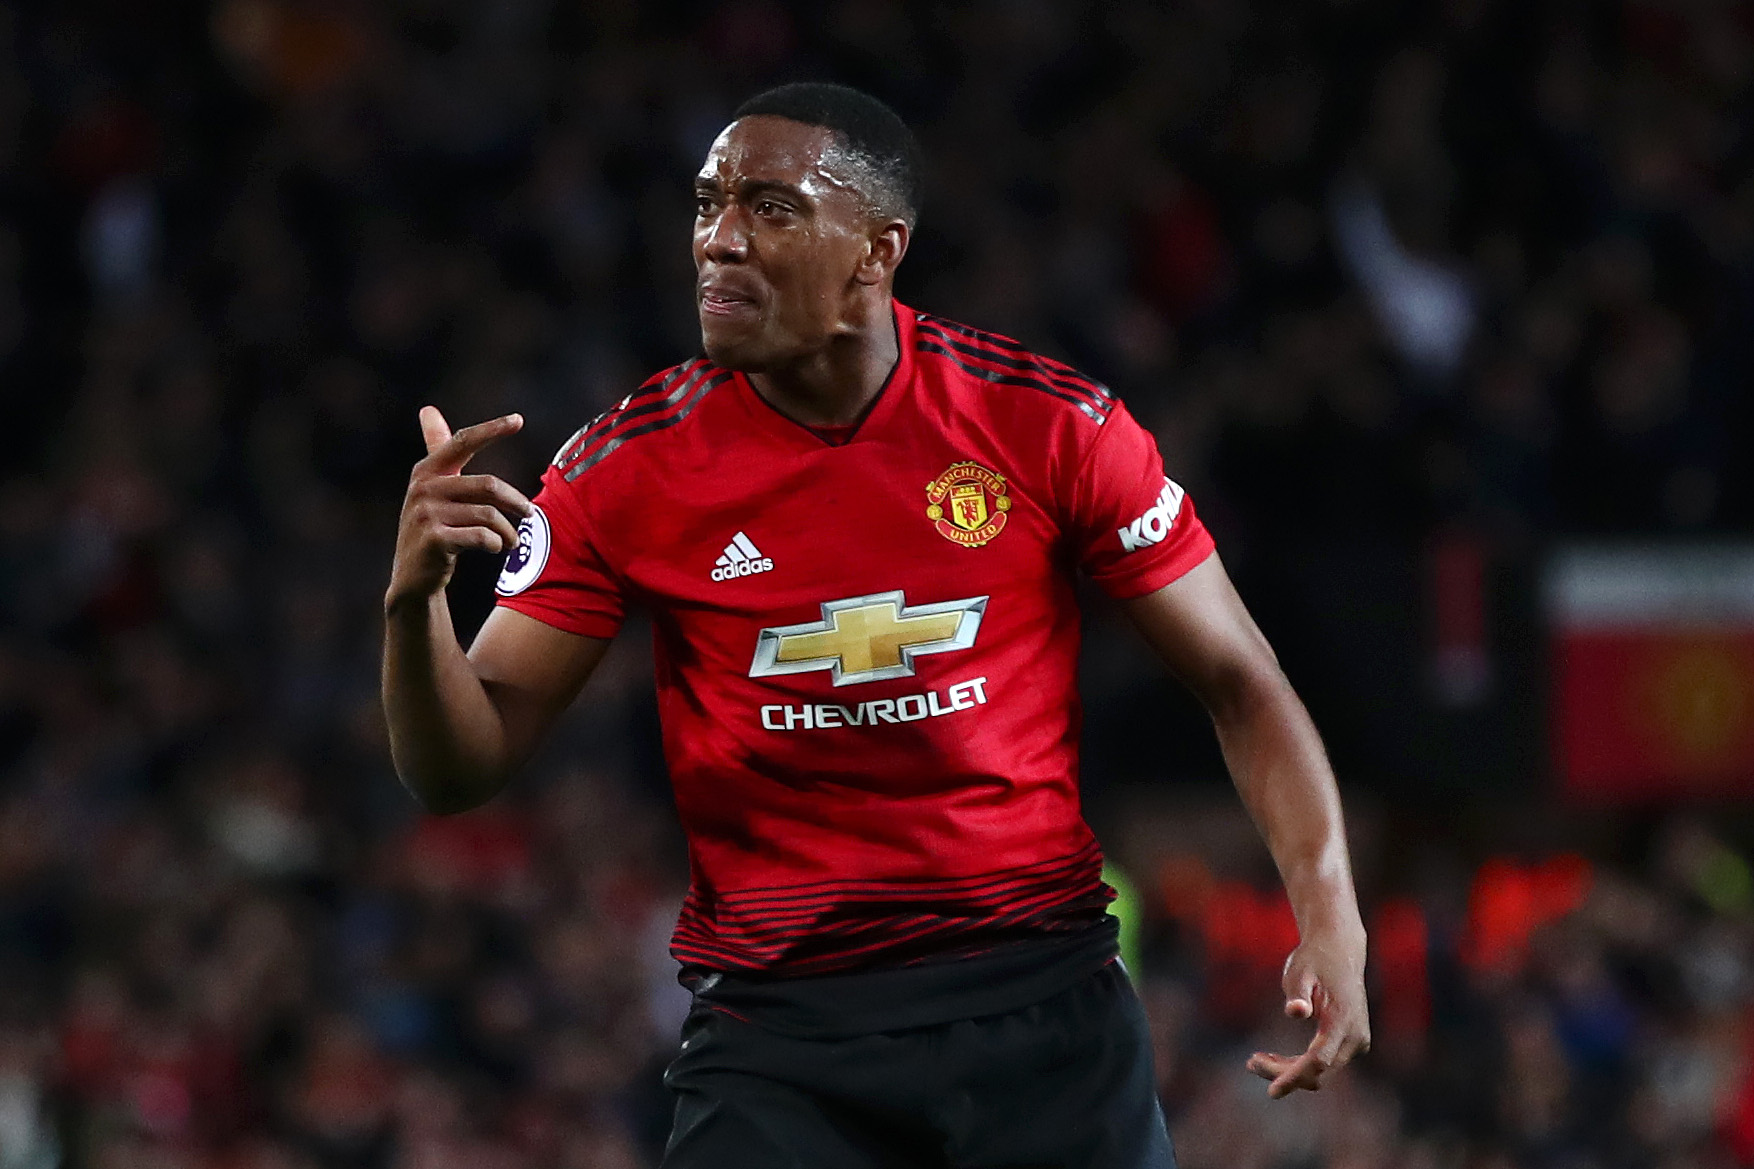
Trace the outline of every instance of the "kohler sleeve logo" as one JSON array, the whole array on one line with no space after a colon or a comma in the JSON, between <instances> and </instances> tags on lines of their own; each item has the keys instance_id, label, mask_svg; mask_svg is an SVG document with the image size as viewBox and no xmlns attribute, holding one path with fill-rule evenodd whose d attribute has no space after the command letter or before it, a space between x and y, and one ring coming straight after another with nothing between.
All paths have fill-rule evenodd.
<instances>
[{"instance_id":1,"label":"kohler sleeve logo","mask_svg":"<svg viewBox=\"0 0 1754 1169\"><path fill-rule=\"evenodd\" d=\"M1116 530L1125 553L1161 542L1167 535L1179 514L1185 494L1180 486L1166 477L1163 488L1155 503L1127 526Z\"/></svg>"}]
</instances>

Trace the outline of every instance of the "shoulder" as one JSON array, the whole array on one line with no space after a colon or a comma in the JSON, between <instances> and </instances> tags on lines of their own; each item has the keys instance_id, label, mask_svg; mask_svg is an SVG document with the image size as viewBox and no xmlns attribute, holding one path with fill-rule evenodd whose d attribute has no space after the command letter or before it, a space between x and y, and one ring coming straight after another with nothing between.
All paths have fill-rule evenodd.
<instances>
[{"instance_id":1,"label":"shoulder","mask_svg":"<svg viewBox=\"0 0 1754 1169\"><path fill-rule=\"evenodd\" d=\"M1104 384L1064 363L1032 351L1014 339L923 312L915 312L914 348L921 366L935 366L948 375L948 381L979 396L1001 400L1006 407L1082 421L1091 432L1105 425L1118 403L1114 395Z\"/></svg>"},{"instance_id":2,"label":"shoulder","mask_svg":"<svg viewBox=\"0 0 1754 1169\"><path fill-rule=\"evenodd\" d=\"M713 392L731 379L733 374L702 357L697 357L653 375L634 391L574 433L558 450L545 476L572 484L608 459L628 450L651 450L656 435L684 426Z\"/></svg>"}]
</instances>

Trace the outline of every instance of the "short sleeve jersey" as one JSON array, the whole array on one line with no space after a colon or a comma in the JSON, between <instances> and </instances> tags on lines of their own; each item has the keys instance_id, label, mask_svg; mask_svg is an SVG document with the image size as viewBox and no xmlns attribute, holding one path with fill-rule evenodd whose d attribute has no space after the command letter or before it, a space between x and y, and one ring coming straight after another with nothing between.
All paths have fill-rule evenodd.
<instances>
[{"instance_id":1,"label":"short sleeve jersey","mask_svg":"<svg viewBox=\"0 0 1754 1169\"><path fill-rule=\"evenodd\" d=\"M1078 572L1116 598L1138 597L1172 582L1211 555L1214 546L1148 434L1100 384L1015 342L895 305L900 360L867 416L844 442L831 441L773 409L743 375L698 358L660 374L569 439L551 465L499 582L500 604L577 635L611 638L633 605L651 614L665 754L690 857L691 885L671 948L683 963L741 973L790 975L902 965L987 951L1016 941L1090 926L1113 896L1078 801Z\"/></svg>"}]
</instances>

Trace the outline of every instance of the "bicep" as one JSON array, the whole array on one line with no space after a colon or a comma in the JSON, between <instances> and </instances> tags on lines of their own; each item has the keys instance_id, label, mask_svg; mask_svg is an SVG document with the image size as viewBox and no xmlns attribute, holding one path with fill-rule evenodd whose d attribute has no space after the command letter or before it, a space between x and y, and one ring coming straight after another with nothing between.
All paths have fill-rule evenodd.
<instances>
[{"instance_id":1,"label":"bicep","mask_svg":"<svg viewBox=\"0 0 1754 1169\"><path fill-rule=\"evenodd\" d=\"M1215 551L1182 576L1154 591L1121 603L1124 610L1160 659L1212 710L1221 707L1261 681L1284 684L1277 659L1238 594Z\"/></svg>"},{"instance_id":2,"label":"bicep","mask_svg":"<svg viewBox=\"0 0 1754 1169\"><path fill-rule=\"evenodd\" d=\"M502 605L493 610L468 651L469 659L501 718L512 758L526 756L543 733L575 698L605 654L610 641L567 632Z\"/></svg>"}]
</instances>

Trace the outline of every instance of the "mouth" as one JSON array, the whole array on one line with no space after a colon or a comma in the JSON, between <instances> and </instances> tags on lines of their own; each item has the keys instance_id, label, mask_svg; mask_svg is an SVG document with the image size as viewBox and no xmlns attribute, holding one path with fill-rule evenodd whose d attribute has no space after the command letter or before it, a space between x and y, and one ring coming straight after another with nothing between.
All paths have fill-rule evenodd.
<instances>
[{"instance_id":1,"label":"mouth","mask_svg":"<svg viewBox=\"0 0 1754 1169\"><path fill-rule=\"evenodd\" d=\"M701 289L699 300L701 314L722 317L729 317L752 314L757 310L757 303L753 298L731 289L710 286Z\"/></svg>"}]
</instances>

